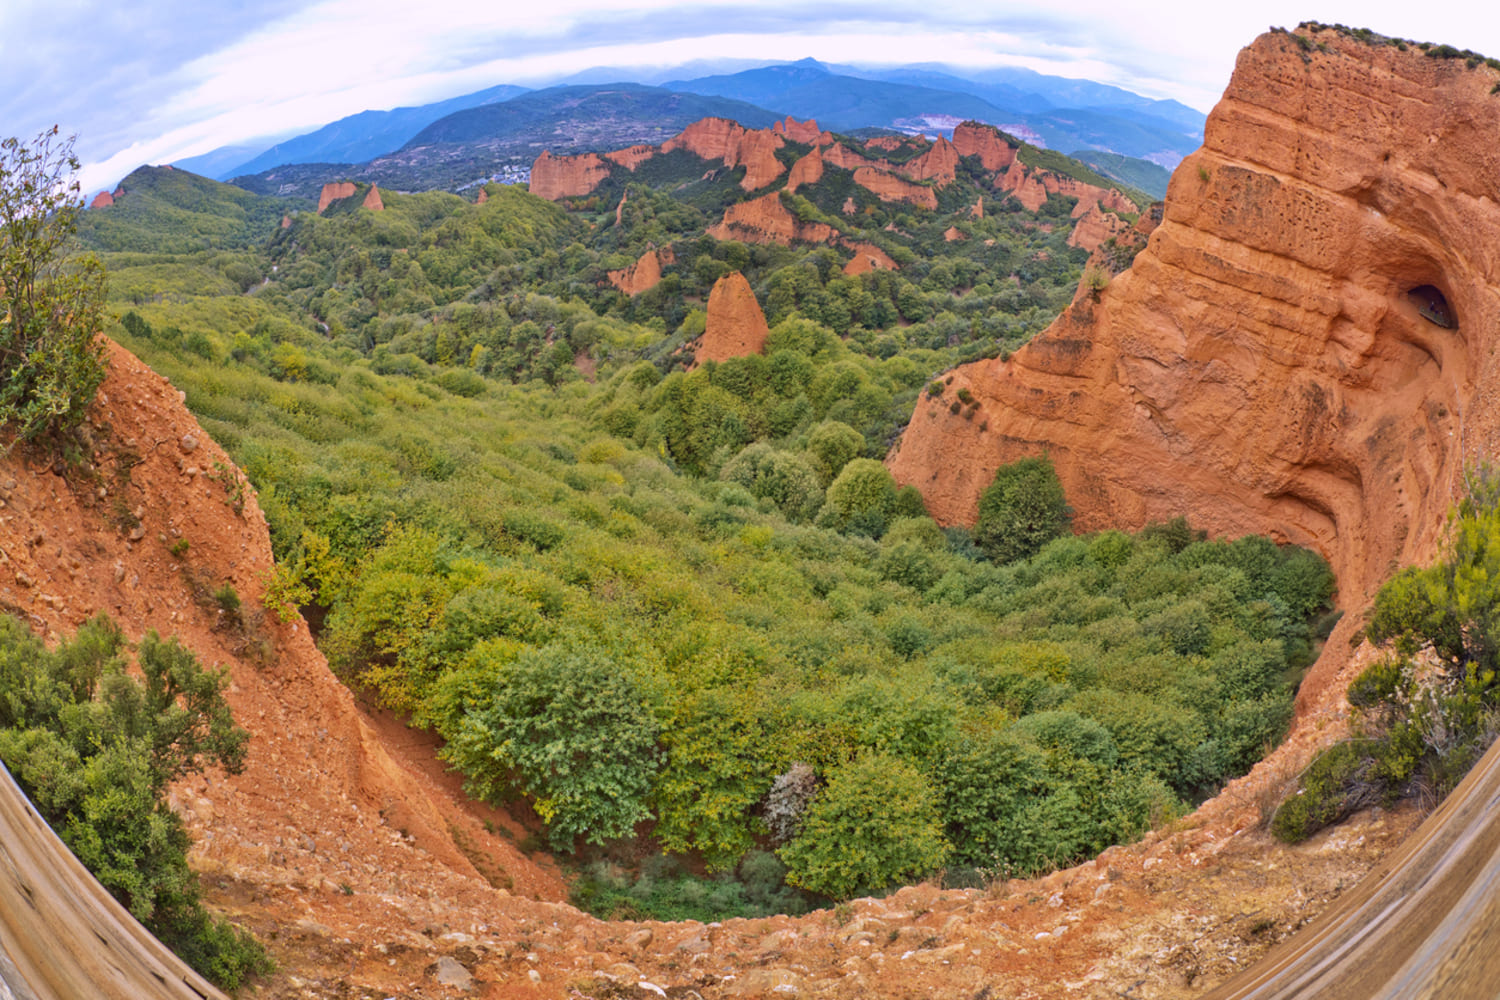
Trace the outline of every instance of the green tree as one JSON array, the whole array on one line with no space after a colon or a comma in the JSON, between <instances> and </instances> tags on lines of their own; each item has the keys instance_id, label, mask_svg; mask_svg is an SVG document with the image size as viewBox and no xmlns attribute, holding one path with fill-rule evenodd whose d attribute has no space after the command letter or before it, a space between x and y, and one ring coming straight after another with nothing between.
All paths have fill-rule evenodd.
<instances>
[{"instance_id":1,"label":"green tree","mask_svg":"<svg viewBox=\"0 0 1500 1000\"><path fill-rule=\"evenodd\" d=\"M47 822L109 892L162 941L220 986L233 989L248 974L269 970L269 961L253 938L208 914L200 904L196 880L187 863L190 840L179 818L165 804L170 781L217 764L234 773L242 769L248 733L235 726L222 696L226 675L204 670L189 650L149 632L136 653L140 680L126 672L123 660L124 636L111 620L101 615L82 626L73 640L50 652L15 619L0 616L0 755Z\"/></svg>"},{"instance_id":2,"label":"green tree","mask_svg":"<svg viewBox=\"0 0 1500 1000\"><path fill-rule=\"evenodd\" d=\"M106 282L102 265L91 255L68 262L69 244L76 231L80 188L74 176L79 164L72 151L72 138L59 140L56 125L29 143L11 137L0 142L0 307L0 424L22 441L55 434L77 425L105 377L103 345L99 338Z\"/></svg>"},{"instance_id":3,"label":"green tree","mask_svg":"<svg viewBox=\"0 0 1500 1000\"><path fill-rule=\"evenodd\" d=\"M787 882L837 899L878 892L896 884L922 878L941 868L949 856L949 846L943 834L937 792L916 768L900 758L872 750L837 770L807 811L797 837L777 852L788 867Z\"/></svg>"},{"instance_id":4,"label":"green tree","mask_svg":"<svg viewBox=\"0 0 1500 1000\"><path fill-rule=\"evenodd\" d=\"M893 515L896 502L896 487L893 477L883 464L873 459L858 458L849 462L828 488L824 506L818 517L819 525L876 537L880 536Z\"/></svg>"},{"instance_id":5,"label":"green tree","mask_svg":"<svg viewBox=\"0 0 1500 1000\"><path fill-rule=\"evenodd\" d=\"M1044 456L1039 458L1026 458L999 468L991 485L981 497L974 535L974 542L996 563L1007 563L1033 556L1049 541L1064 534L1069 529L1071 513L1050 459Z\"/></svg>"},{"instance_id":6,"label":"green tree","mask_svg":"<svg viewBox=\"0 0 1500 1000\"><path fill-rule=\"evenodd\" d=\"M824 492L809 464L799 455L782 452L762 442L749 445L727 463L720 474L720 478L744 486L754 497L771 500L790 521L803 522L811 519L822 505Z\"/></svg>"},{"instance_id":7,"label":"green tree","mask_svg":"<svg viewBox=\"0 0 1500 1000\"><path fill-rule=\"evenodd\" d=\"M806 448L809 460L818 475L821 485L826 488L839 474L849 461L861 454L865 445L864 436L847 424L836 421L825 421L812 430Z\"/></svg>"},{"instance_id":8,"label":"green tree","mask_svg":"<svg viewBox=\"0 0 1500 1000\"><path fill-rule=\"evenodd\" d=\"M548 825L551 842L558 850L570 850L580 835L593 845L632 834L636 823L650 817L647 800L660 760L657 744L658 726L624 670L602 651L594 648L557 644L527 650L501 671L490 701L466 715L455 738L443 749L443 757L468 775L470 792L495 803L514 792L532 797L535 810Z\"/></svg>"}]
</instances>

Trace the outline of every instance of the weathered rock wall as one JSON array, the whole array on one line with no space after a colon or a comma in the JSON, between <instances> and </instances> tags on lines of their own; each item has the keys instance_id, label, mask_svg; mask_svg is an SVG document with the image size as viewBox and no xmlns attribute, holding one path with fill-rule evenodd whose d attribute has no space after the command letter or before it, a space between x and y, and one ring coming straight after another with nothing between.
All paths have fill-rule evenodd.
<instances>
[{"instance_id":1,"label":"weathered rock wall","mask_svg":"<svg viewBox=\"0 0 1500 1000\"><path fill-rule=\"evenodd\" d=\"M921 488L934 515L943 523L972 522L979 496L998 465L1026 455L1051 453L1081 528L1132 527L1181 514L1215 534L1265 533L1321 551L1338 573L1344 607L1358 607L1397 564L1431 557L1466 468L1500 444L1499 370L1493 353L1500 336L1500 107L1495 72L1323 31L1308 50L1285 32L1268 33L1241 52L1231 85L1208 121L1204 145L1172 177L1163 220L1133 264L1095 299L1083 295L1045 332L1010 358L961 366L944 396L922 401L888 461L898 480ZM1439 287L1459 319L1455 330L1423 320L1407 293L1421 284ZM948 413L948 395L966 387L981 401L973 420Z\"/></svg>"}]
</instances>

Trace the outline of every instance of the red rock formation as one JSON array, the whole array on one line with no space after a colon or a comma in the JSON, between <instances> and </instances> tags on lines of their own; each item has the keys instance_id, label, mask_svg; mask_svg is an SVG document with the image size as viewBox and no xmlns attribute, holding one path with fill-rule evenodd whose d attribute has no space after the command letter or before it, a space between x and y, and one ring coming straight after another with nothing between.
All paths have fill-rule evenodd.
<instances>
[{"instance_id":1,"label":"red rock formation","mask_svg":"<svg viewBox=\"0 0 1500 1000\"><path fill-rule=\"evenodd\" d=\"M661 151L666 154L683 148L704 160L720 160L730 167L737 159L739 144L745 130L737 123L724 118L709 117L690 124L684 131L661 146Z\"/></svg>"},{"instance_id":2,"label":"red rock formation","mask_svg":"<svg viewBox=\"0 0 1500 1000\"><path fill-rule=\"evenodd\" d=\"M623 210L626 204L628 197L628 191L622 191L622 195L620 201L617 205L615 213L615 222L616 226L622 225L623 215Z\"/></svg>"},{"instance_id":3,"label":"red rock formation","mask_svg":"<svg viewBox=\"0 0 1500 1000\"><path fill-rule=\"evenodd\" d=\"M854 171L854 181L887 202L903 202L932 210L937 209L937 196L932 188L911 183L872 166L864 166Z\"/></svg>"},{"instance_id":4,"label":"red rock formation","mask_svg":"<svg viewBox=\"0 0 1500 1000\"><path fill-rule=\"evenodd\" d=\"M852 150L840 143L835 143L822 152L823 161L828 165L839 167L843 169L852 170L867 166L880 165L885 169L889 170L889 164L884 160L874 161Z\"/></svg>"},{"instance_id":5,"label":"red rock formation","mask_svg":"<svg viewBox=\"0 0 1500 1000\"><path fill-rule=\"evenodd\" d=\"M1077 222L1067 241L1069 246L1081 247L1091 252L1098 248L1104 241L1129 229L1128 225L1115 214L1102 212L1096 202L1090 202L1084 214L1077 216Z\"/></svg>"},{"instance_id":6,"label":"red rock formation","mask_svg":"<svg viewBox=\"0 0 1500 1000\"><path fill-rule=\"evenodd\" d=\"M655 156L658 148L644 144L637 144L624 149L603 153L604 158L633 172L639 164Z\"/></svg>"},{"instance_id":7,"label":"red rock formation","mask_svg":"<svg viewBox=\"0 0 1500 1000\"><path fill-rule=\"evenodd\" d=\"M1494 169L1493 137L1500 133L1500 103L1491 94L1494 74L1324 31L1309 52L1278 31L1264 35L1240 53L1232 83L1208 121L1204 147L1174 172L1163 220L1129 270L1112 280L1096 304L1083 296L1042 334L1010 358L960 367L952 384L977 396L984 420L966 421L924 400L889 462L897 480L920 487L933 514L944 523L972 521L979 495L1000 463L1047 450L1057 466L1080 529L1135 526L1181 514L1214 534L1264 533L1318 549L1338 573L1343 607L1357 608L1394 566L1430 556L1468 464L1500 447L1500 272L1500 173ZM1443 329L1421 318L1406 292L1428 283L1442 290L1458 321L1457 329ZM1324 656L1299 697L1328 683ZM1357 615L1348 615L1329 648L1355 633Z\"/></svg>"},{"instance_id":8,"label":"red rock formation","mask_svg":"<svg viewBox=\"0 0 1500 1000\"><path fill-rule=\"evenodd\" d=\"M821 180L824 174L824 164L820 149L814 148L811 152L796 161L790 170L786 187L787 193L795 193L798 187L805 184L816 184Z\"/></svg>"},{"instance_id":9,"label":"red rock formation","mask_svg":"<svg viewBox=\"0 0 1500 1000\"><path fill-rule=\"evenodd\" d=\"M292 221L289 215L284 215L279 227L286 230L292 227Z\"/></svg>"},{"instance_id":10,"label":"red rock formation","mask_svg":"<svg viewBox=\"0 0 1500 1000\"><path fill-rule=\"evenodd\" d=\"M1046 202L1048 193L1043 183L1029 172L1023 163L1016 161L996 180L996 189L1012 194L1029 212L1035 212Z\"/></svg>"},{"instance_id":11,"label":"red rock formation","mask_svg":"<svg viewBox=\"0 0 1500 1000\"><path fill-rule=\"evenodd\" d=\"M784 145L782 138L766 130L746 131L742 139L738 154L738 163L730 166L744 164L747 172L741 183L742 190L753 191L766 187L788 170L775 155L775 151Z\"/></svg>"},{"instance_id":12,"label":"red rock formation","mask_svg":"<svg viewBox=\"0 0 1500 1000\"><path fill-rule=\"evenodd\" d=\"M608 176L610 168L597 154L589 153L573 156L555 156L544 150L534 162L531 173L529 189L531 193L548 200L556 201L566 197L579 197L589 194Z\"/></svg>"},{"instance_id":13,"label":"red rock formation","mask_svg":"<svg viewBox=\"0 0 1500 1000\"><path fill-rule=\"evenodd\" d=\"M90 209L101 209L111 207L114 203L114 197L107 191L102 190L96 194L89 206Z\"/></svg>"},{"instance_id":14,"label":"red rock formation","mask_svg":"<svg viewBox=\"0 0 1500 1000\"><path fill-rule=\"evenodd\" d=\"M372 184L363 202L361 207L374 211L383 211L385 206L379 192L378 185Z\"/></svg>"},{"instance_id":15,"label":"red rock formation","mask_svg":"<svg viewBox=\"0 0 1500 1000\"><path fill-rule=\"evenodd\" d=\"M857 206L852 196L847 196L841 210L844 215L853 215L857 210Z\"/></svg>"},{"instance_id":16,"label":"red rock formation","mask_svg":"<svg viewBox=\"0 0 1500 1000\"><path fill-rule=\"evenodd\" d=\"M730 169L744 164L747 172L740 186L748 192L767 186L784 173L786 169L775 156L775 150L785 145L781 135L769 130L746 130L736 123L723 118L705 118L688 126L682 133L662 145L661 150L665 154L682 148L704 159L720 161Z\"/></svg>"},{"instance_id":17,"label":"red rock formation","mask_svg":"<svg viewBox=\"0 0 1500 1000\"><path fill-rule=\"evenodd\" d=\"M931 148L919 156L896 168L898 172L913 180L920 181L931 180L940 189L955 180L958 161L960 155L954 146L940 135Z\"/></svg>"},{"instance_id":18,"label":"red rock formation","mask_svg":"<svg viewBox=\"0 0 1500 1000\"><path fill-rule=\"evenodd\" d=\"M317 212L320 216L332 202L353 196L358 188L352 181L326 183L321 190Z\"/></svg>"},{"instance_id":19,"label":"red rock formation","mask_svg":"<svg viewBox=\"0 0 1500 1000\"><path fill-rule=\"evenodd\" d=\"M869 140L864 144L870 148L880 149L886 151L894 151L907 144L910 140L906 137L890 136L879 136Z\"/></svg>"},{"instance_id":20,"label":"red rock formation","mask_svg":"<svg viewBox=\"0 0 1500 1000\"><path fill-rule=\"evenodd\" d=\"M969 215L971 218L983 220L984 216L984 197L980 195L975 205L970 208Z\"/></svg>"},{"instance_id":21,"label":"red rock formation","mask_svg":"<svg viewBox=\"0 0 1500 1000\"><path fill-rule=\"evenodd\" d=\"M967 240L968 236L955 226L953 226L944 231L943 235L946 242L957 242Z\"/></svg>"},{"instance_id":22,"label":"red rock formation","mask_svg":"<svg viewBox=\"0 0 1500 1000\"><path fill-rule=\"evenodd\" d=\"M1164 202L1155 202L1142 211L1133 228L1140 234L1148 237L1157 227L1161 222L1164 216Z\"/></svg>"},{"instance_id":23,"label":"red rock formation","mask_svg":"<svg viewBox=\"0 0 1500 1000\"><path fill-rule=\"evenodd\" d=\"M783 122L774 123L771 131L797 143L817 146L830 144L833 140L830 134L819 129L815 119L810 119L805 122L798 122L789 115Z\"/></svg>"},{"instance_id":24,"label":"red rock formation","mask_svg":"<svg viewBox=\"0 0 1500 1000\"><path fill-rule=\"evenodd\" d=\"M899 266L887 253L877 246L866 243L853 244L854 256L843 268L843 274L850 276L856 276L874 270L899 270Z\"/></svg>"},{"instance_id":25,"label":"red rock formation","mask_svg":"<svg viewBox=\"0 0 1500 1000\"><path fill-rule=\"evenodd\" d=\"M748 282L740 272L734 272L719 279L711 290L707 305L706 327L695 353L695 364L711 360L716 361L762 353L769 330L762 311Z\"/></svg>"},{"instance_id":26,"label":"red rock formation","mask_svg":"<svg viewBox=\"0 0 1500 1000\"><path fill-rule=\"evenodd\" d=\"M487 190L487 186L480 186L476 200L476 204L482 205L486 203L489 198Z\"/></svg>"},{"instance_id":27,"label":"red rock formation","mask_svg":"<svg viewBox=\"0 0 1500 1000\"><path fill-rule=\"evenodd\" d=\"M1055 193L1078 198L1083 211L1075 210L1074 219L1088 209L1086 204L1101 203L1107 211L1134 213L1140 208L1114 188L1102 188L1049 171L1037 171L1036 176L1048 193Z\"/></svg>"},{"instance_id":28,"label":"red rock formation","mask_svg":"<svg viewBox=\"0 0 1500 1000\"><path fill-rule=\"evenodd\" d=\"M660 281L662 276L662 267L675 263L675 256L671 248L664 248L660 251L653 250L645 253L632 265L623 269L609 271L607 276L612 285L627 295L634 296L655 287Z\"/></svg>"},{"instance_id":29,"label":"red rock formation","mask_svg":"<svg viewBox=\"0 0 1500 1000\"><path fill-rule=\"evenodd\" d=\"M780 192L772 192L758 198L729 206L720 223L708 229L708 234L719 240L737 240L750 243L777 243L788 244L795 242L827 243L837 235L833 228L823 223L805 223L798 220L782 203Z\"/></svg>"},{"instance_id":30,"label":"red rock formation","mask_svg":"<svg viewBox=\"0 0 1500 1000\"><path fill-rule=\"evenodd\" d=\"M971 122L966 122L954 128L952 144L960 156L977 155L986 171L1000 172L1010 166L1016 159L1017 147L1011 145L1001 133L992 126Z\"/></svg>"}]
</instances>

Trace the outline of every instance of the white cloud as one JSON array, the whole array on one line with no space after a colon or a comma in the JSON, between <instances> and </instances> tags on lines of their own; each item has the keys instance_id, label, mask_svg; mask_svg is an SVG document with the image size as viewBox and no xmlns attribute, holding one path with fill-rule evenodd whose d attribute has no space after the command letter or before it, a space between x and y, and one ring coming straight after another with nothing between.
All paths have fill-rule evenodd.
<instances>
[{"instance_id":1,"label":"white cloud","mask_svg":"<svg viewBox=\"0 0 1500 1000\"><path fill-rule=\"evenodd\" d=\"M600 0L556 0L498 5L459 0L325 0L254 25L226 18L196 51L154 67L147 85L121 91L117 106L99 109L97 119L63 126L81 129L88 187L105 186L142 162L167 162L256 136L307 130L361 110L424 103L502 83L543 84L595 66L646 67L752 56L775 62L805 57L857 64L940 62L976 67L1011 65L1114 84L1153 97L1173 97L1206 111L1227 83L1237 51L1271 24L1290 26L1309 16L1500 53L1500 18L1489 24L1462 13L1381 0L1284 1L1214 8L1173 0L1132 6L1104 0L1072 0L1066 5L973 3L967 0L832 0L811 13L803 0L640 0L626 4ZM0 3L0 27L37 37L36 49L53 52L69 40L46 34L48 23L78 29L77 15L46 21L40 0ZM180 13L182 0L136 0L134 18L150 23L152 8ZM127 76L111 65L96 65L93 79ZM79 110L58 91L58 105ZM46 94L28 94L28 102L46 101Z\"/></svg>"}]
</instances>

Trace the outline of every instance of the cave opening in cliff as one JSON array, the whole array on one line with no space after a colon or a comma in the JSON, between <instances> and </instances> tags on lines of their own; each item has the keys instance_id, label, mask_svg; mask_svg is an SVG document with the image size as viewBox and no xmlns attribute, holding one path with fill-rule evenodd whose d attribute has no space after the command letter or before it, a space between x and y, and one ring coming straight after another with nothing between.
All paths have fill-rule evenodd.
<instances>
[{"instance_id":1,"label":"cave opening in cliff","mask_svg":"<svg viewBox=\"0 0 1500 1000\"><path fill-rule=\"evenodd\" d=\"M1458 325L1456 317L1442 291L1431 285L1422 285L1410 289L1407 294L1423 318L1445 329L1456 329Z\"/></svg>"}]
</instances>

